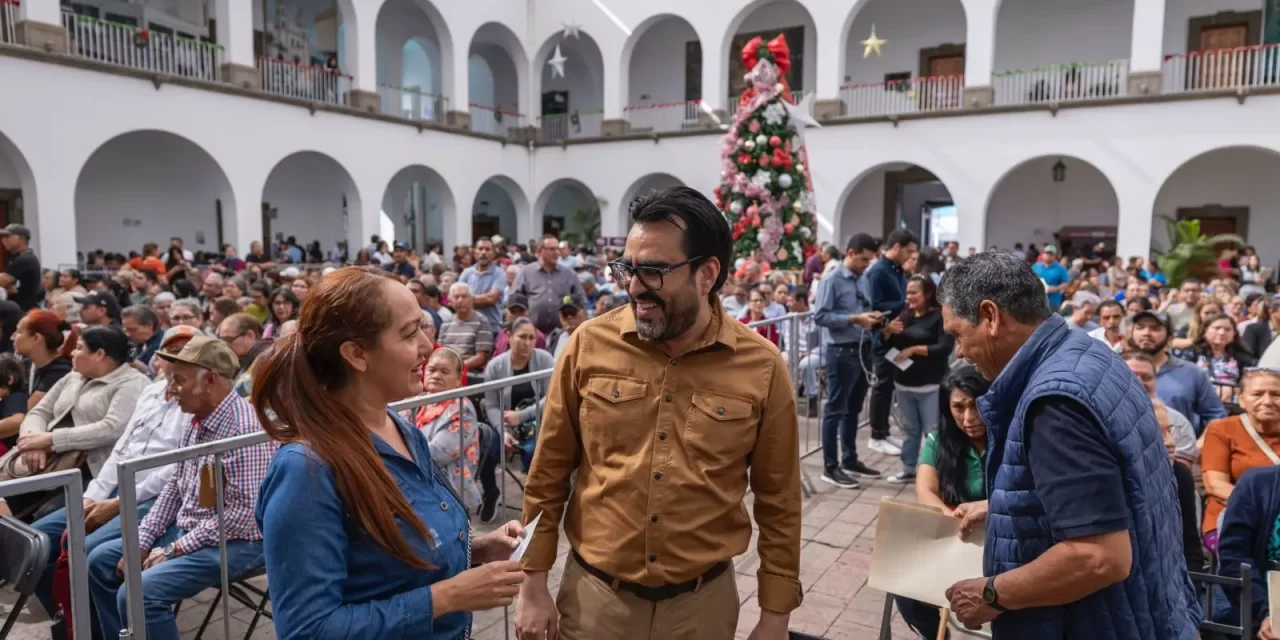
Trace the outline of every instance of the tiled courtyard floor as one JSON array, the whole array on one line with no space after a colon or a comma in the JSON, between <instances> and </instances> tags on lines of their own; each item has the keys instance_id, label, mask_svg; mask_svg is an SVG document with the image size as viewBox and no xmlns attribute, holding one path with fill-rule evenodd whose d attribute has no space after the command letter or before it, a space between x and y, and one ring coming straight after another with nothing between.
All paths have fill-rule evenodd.
<instances>
[{"instance_id":1,"label":"tiled courtyard floor","mask_svg":"<svg viewBox=\"0 0 1280 640\"><path fill-rule=\"evenodd\" d=\"M805 593L803 605L791 615L791 629L829 640L875 640L878 636L885 595L866 585L874 539L878 502L884 497L913 498L913 487L890 485L884 481L864 482L862 490L845 490L820 482L820 455L813 455L803 461L817 493L804 500L801 578ZM735 560L737 584L742 602L737 638L746 638L760 614L755 596L757 559L754 540L749 551ZM504 640L511 637L513 609L482 612L475 614L473 637L479 640ZM49 638L47 618L34 598L11 634L10 640L44 640ZM178 624L184 638L193 638L216 593L210 589L182 607ZM233 602L230 608L231 637L243 638L254 611ZM863 459L887 474L897 471L897 459L864 452ZM209 640L221 640L225 637L220 605L203 637ZM562 535L559 559L551 579L554 594L569 549ZM895 614L892 630L893 640L911 640L914 636ZM252 637L263 640L276 637L268 619L261 621ZM7 616L14 598L11 592L0 590L0 619ZM508 479L510 503L518 505L518 488ZM816 441L816 421L811 421L811 432ZM518 516L513 510L507 516Z\"/></svg>"}]
</instances>

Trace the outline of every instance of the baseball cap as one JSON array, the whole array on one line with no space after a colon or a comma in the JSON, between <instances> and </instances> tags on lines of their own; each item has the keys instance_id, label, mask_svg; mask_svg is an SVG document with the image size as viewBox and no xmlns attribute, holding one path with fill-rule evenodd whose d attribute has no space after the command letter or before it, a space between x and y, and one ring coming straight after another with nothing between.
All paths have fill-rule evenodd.
<instances>
[{"instance_id":1,"label":"baseball cap","mask_svg":"<svg viewBox=\"0 0 1280 640\"><path fill-rule=\"evenodd\" d=\"M1045 246L1042 250L1043 253L1056 255L1058 252L1057 248L1053 245L1050 244Z\"/></svg>"},{"instance_id":2,"label":"baseball cap","mask_svg":"<svg viewBox=\"0 0 1280 640\"><path fill-rule=\"evenodd\" d=\"M118 307L118 301L111 295L107 293L99 291L93 291L80 296L75 296L74 301L82 305L93 305L111 308Z\"/></svg>"},{"instance_id":3,"label":"baseball cap","mask_svg":"<svg viewBox=\"0 0 1280 640\"><path fill-rule=\"evenodd\" d=\"M16 235L24 238L30 241L31 235L29 229L22 225L17 223L11 223L0 229L0 236L12 235Z\"/></svg>"},{"instance_id":4,"label":"baseball cap","mask_svg":"<svg viewBox=\"0 0 1280 640\"><path fill-rule=\"evenodd\" d=\"M1135 324L1140 320L1146 318L1153 318L1168 330L1170 326L1170 322L1168 317L1165 313L1152 310L1146 310L1135 313L1130 319L1131 323Z\"/></svg>"},{"instance_id":5,"label":"baseball cap","mask_svg":"<svg viewBox=\"0 0 1280 640\"><path fill-rule=\"evenodd\" d=\"M208 370L227 378L234 378L239 371L240 367L239 359L229 345L219 339L202 335L192 337L178 354L171 354L160 351L155 355L169 362L177 362L191 364Z\"/></svg>"},{"instance_id":6,"label":"baseball cap","mask_svg":"<svg viewBox=\"0 0 1280 640\"><path fill-rule=\"evenodd\" d=\"M179 339L189 339L197 336L201 336L205 335L202 331L186 325L178 325L167 330L163 335L161 345L163 347L169 344L171 341Z\"/></svg>"},{"instance_id":7,"label":"baseball cap","mask_svg":"<svg viewBox=\"0 0 1280 640\"><path fill-rule=\"evenodd\" d=\"M300 270L296 267L288 267L280 272L280 276L284 278L297 278L300 274Z\"/></svg>"},{"instance_id":8,"label":"baseball cap","mask_svg":"<svg viewBox=\"0 0 1280 640\"><path fill-rule=\"evenodd\" d=\"M511 294L508 298L506 309L517 308L528 310L529 306L528 299L524 294Z\"/></svg>"},{"instance_id":9,"label":"baseball cap","mask_svg":"<svg viewBox=\"0 0 1280 640\"><path fill-rule=\"evenodd\" d=\"M562 300L559 310L562 312L571 311L575 312L581 309L581 306L577 304L571 296L565 296Z\"/></svg>"}]
</instances>

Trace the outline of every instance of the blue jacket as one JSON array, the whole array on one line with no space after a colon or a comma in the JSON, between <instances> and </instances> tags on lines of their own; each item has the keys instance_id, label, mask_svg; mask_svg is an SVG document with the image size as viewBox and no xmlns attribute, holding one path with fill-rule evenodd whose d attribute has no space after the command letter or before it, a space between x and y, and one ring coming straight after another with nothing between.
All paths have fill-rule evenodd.
<instances>
[{"instance_id":1,"label":"blue jacket","mask_svg":"<svg viewBox=\"0 0 1280 640\"><path fill-rule=\"evenodd\" d=\"M1268 591L1266 580L1269 547L1280 512L1280 467L1270 466L1250 470L1243 474L1233 489L1224 515L1219 542L1219 575L1238 578L1240 565L1245 562L1251 565L1253 586L1251 611L1252 629L1248 637L1255 637L1262 620L1269 616ZM1238 590L1226 590L1230 601L1227 607L1215 608L1214 617L1220 622L1233 625L1239 624L1240 606Z\"/></svg>"},{"instance_id":2,"label":"blue jacket","mask_svg":"<svg viewBox=\"0 0 1280 640\"><path fill-rule=\"evenodd\" d=\"M901 314L905 307L905 290L907 279L906 274L898 264L887 258L880 258L867 271L868 291L872 306L872 310L884 312L887 319L891 320Z\"/></svg>"},{"instance_id":3,"label":"blue jacket","mask_svg":"<svg viewBox=\"0 0 1280 640\"><path fill-rule=\"evenodd\" d=\"M1128 505L1133 564L1127 579L1065 606L1027 609L1005 613L992 622L996 639L1008 638L1118 640L1193 640L1202 615L1187 570L1182 550L1180 515L1173 472L1148 395L1124 362L1101 342L1071 329L1062 317L1054 315L1037 328L978 403L987 426L989 443L986 473L990 496L984 555L984 575L997 575L1029 564L1061 540L1054 540L1028 464L1024 444L1024 416L1035 398L1064 395L1088 407L1109 435L1122 468Z\"/></svg>"}]
</instances>

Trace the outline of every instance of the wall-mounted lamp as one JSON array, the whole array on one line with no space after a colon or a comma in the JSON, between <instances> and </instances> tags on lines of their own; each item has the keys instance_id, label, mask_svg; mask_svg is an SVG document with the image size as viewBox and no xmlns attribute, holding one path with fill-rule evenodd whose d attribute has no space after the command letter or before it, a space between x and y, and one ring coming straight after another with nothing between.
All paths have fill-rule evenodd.
<instances>
[{"instance_id":1,"label":"wall-mounted lamp","mask_svg":"<svg viewBox=\"0 0 1280 640\"><path fill-rule=\"evenodd\" d=\"M1052 167L1052 180L1056 183L1064 182L1066 177L1066 166L1060 158Z\"/></svg>"}]
</instances>

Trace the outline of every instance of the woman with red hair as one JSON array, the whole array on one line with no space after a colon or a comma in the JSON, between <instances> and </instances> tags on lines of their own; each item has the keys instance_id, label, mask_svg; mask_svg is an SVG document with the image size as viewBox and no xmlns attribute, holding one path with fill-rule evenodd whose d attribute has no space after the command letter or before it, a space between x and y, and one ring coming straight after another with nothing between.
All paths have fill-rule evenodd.
<instances>
[{"instance_id":1,"label":"woman with red hair","mask_svg":"<svg viewBox=\"0 0 1280 640\"><path fill-rule=\"evenodd\" d=\"M71 354L77 343L78 334L73 326L51 311L35 309L28 312L19 323L13 338L15 352L29 360L30 367L27 373L28 389L27 410L33 409L53 386L72 370Z\"/></svg>"}]
</instances>

